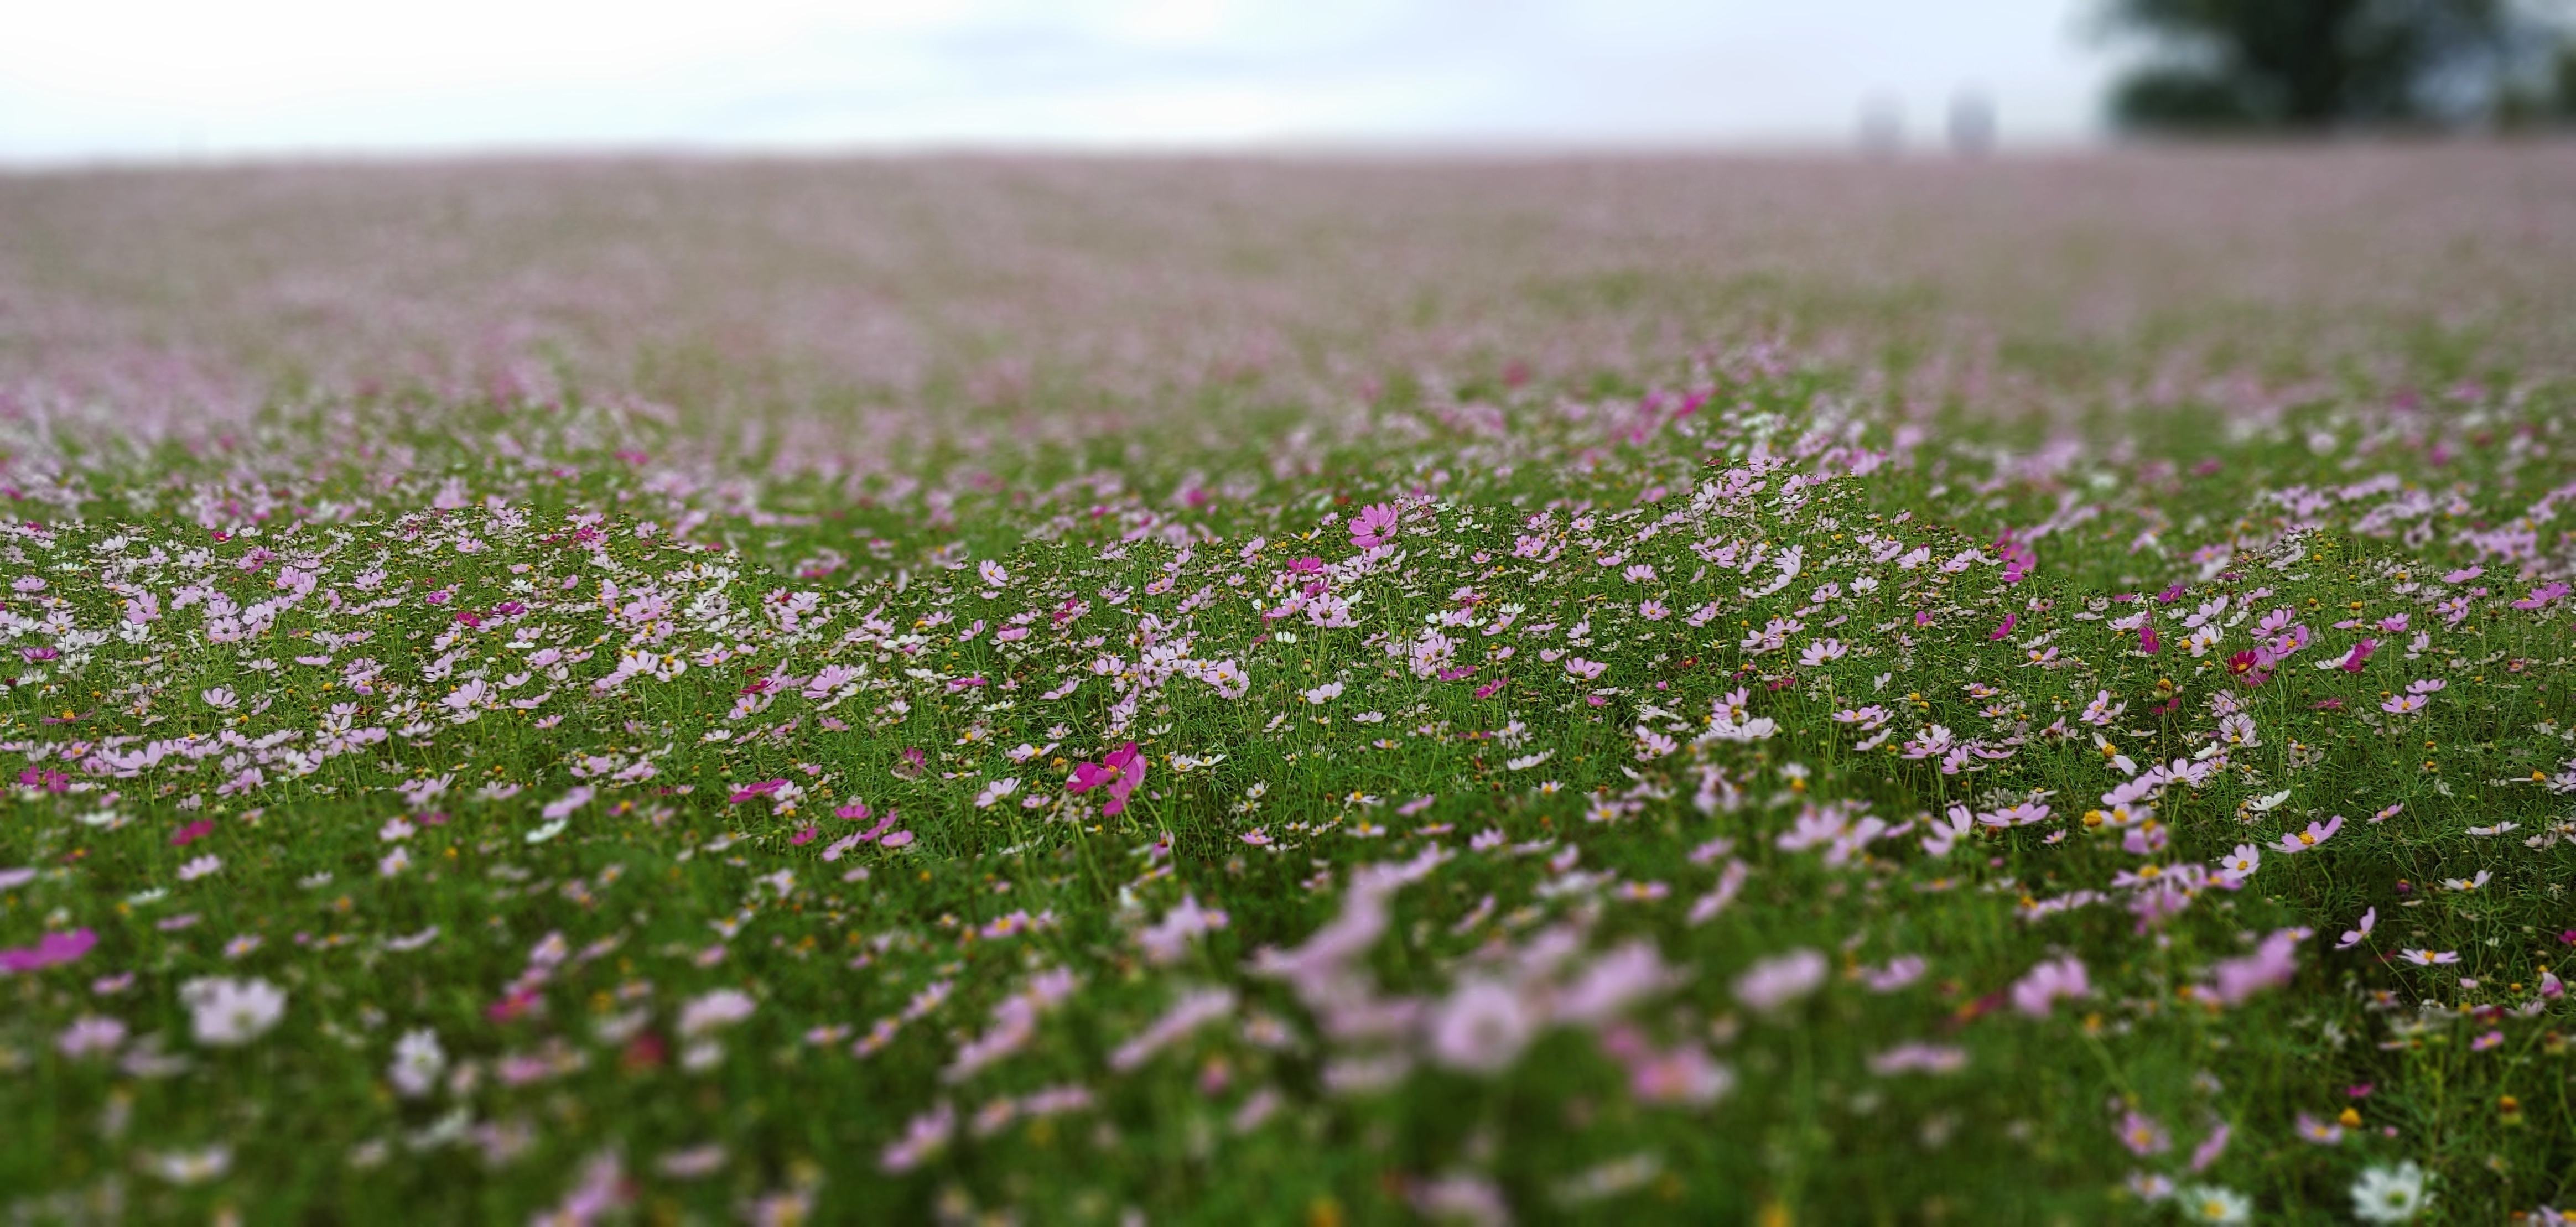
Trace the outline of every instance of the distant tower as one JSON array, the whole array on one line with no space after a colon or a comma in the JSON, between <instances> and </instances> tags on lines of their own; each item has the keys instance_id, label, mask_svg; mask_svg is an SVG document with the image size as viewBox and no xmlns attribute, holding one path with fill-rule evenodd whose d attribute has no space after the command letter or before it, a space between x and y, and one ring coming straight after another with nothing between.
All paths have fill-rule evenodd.
<instances>
[{"instance_id":1,"label":"distant tower","mask_svg":"<svg viewBox=\"0 0 2576 1227\"><path fill-rule=\"evenodd\" d=\"M1982 91L1972 88L1960 91L1952 100L1948 121L1948 138L1953 153L1962 157L1980 157L1992 151L1996 138L1996 119L1994 104Z\"/></svg>"},{"instance_id":2,"label":"distant tower","mask_svg":"<svg viewBox=\"0 0 2576 1227\"><path fill-rule=\"evenodd\" d=\"M1903 115L1901 102L1893 96L1877 94L1864 102L1860 119L1859 136L1860 148L1864 154L1883 157L1896 155L1902 152L1905 140Z\"/></svg>"}]
</instances>

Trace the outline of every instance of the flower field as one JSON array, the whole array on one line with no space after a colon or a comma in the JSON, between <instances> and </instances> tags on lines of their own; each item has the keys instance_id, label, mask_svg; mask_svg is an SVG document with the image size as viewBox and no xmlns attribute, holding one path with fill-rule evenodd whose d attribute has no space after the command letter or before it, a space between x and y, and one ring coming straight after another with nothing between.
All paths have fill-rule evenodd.
<instances>
[{"instance_id":1,"label":"flower field","mask_svg":"<svg viewBox=\"0 0 2576 1227\"><path fill-rule=\"evenodd\" d=\"M45 356L101 307L19 316L0 431L0 785L0 1205L14 1221L1071 1222L2559 1222L2576 1210L2575 1028L2559 971L2576 946L2576 394L2550 363L2548 321L2498 324L2500 359L2444 351L2248 375L2202 353L2185 390L2113 413L2040 410L2100 367L1892 377L1866 360L1867 312L1787 338L1633 333L1656 307L1611 303L1598 337L1550 351L1532 319L1445 349L1435 329L1154 388L1066 332L1085 379L926 380L910 408L710 404L531 346L511 378L172 380L147 399L100 350ZM196 421L179 404L257 382L261 395ZM1317 339L1302 306L1254 328Z\"/></svg>"}]
</instances>

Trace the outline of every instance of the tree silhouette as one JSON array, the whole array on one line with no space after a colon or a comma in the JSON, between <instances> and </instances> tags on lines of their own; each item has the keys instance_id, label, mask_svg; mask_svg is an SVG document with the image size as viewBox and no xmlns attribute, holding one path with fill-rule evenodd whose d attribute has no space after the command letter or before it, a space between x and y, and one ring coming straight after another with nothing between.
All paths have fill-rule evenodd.
<instances>
[{"instance_id":1,"label":"tree silhouette","mask_svg":"<svg viewBox=\"0 0 2576 1227\"><path fill-rule=\"evenodd\" d=\"M2510 0L2110 0L2109 21L2115 30L2146 36L2160 45L2157 56L2119 81L2112 98L2113 117L2123 126L2141 129L2312 129L2423 124L2463 119L2487 113L2536 49L2539 31L2518 16Z\"/></svg>"}]
</instances>

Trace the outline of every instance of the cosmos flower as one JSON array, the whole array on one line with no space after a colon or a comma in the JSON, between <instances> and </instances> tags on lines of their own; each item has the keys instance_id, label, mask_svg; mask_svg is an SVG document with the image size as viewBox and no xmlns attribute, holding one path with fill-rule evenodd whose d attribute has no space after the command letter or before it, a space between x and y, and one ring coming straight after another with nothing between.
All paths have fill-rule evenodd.
<instances>
[{"instance_id":1,"label":"cosmos flower","mask_svg":"<svg viewBox=\"0 0 2576 1227\"><path fill-rule=\"evenodd\" d=\"M229 1172L232 1160L232 1150L229 1146L213 1145L192 1150L174 1150L149 1153L143 1157L142 1168L151 1174L173 1185L191 1186L217 1179Z\"/></svg>"},{"instance_id":2,"label":"cosmos flower","mask_svg":"<svg viewBox=\"0 0 2576 1227\"><path fill-rule=\"evenodd\" d=\"M2306 930L2284 929L2275 932L2264 939L2252 955L2220 961L2213 969L2215 998L2228 1005L2239 1005L2258 991L2288 985L2296 970L2295 947L2305 935Z\"/></svg>"},{"instance_id":3,"label":"cosmos flower","mask_svg":"<svg viewBox=\"0 0 2576 1227\"><path fill-rule=\"evenodd\" d=\"M678 1017L677 1028L683 1038L700 1038L736 1024L754 1013L755 1003L751 997L739 990L727 988L714 990L693 999L684 1005Z\"/></svg>"},{"instance_id":4,"label":"cosmos flower","mask_svg":"<svg viewBox=\"0 0 2576 1227\"><path fill-rule=\"evenodd\" d=\"M2321 824L2312 820L2304 831L2284 834L2272 845L2282 852L2292 854L2303 852L2319 845L2331 838L2342 829L2345 820L2339 815L2334 815L2327 823Z\"/></svg>"},{"instance_id":5,"label":"cosmos flower","mask_svg":"<svg viewBox=\"0 0 2576 1227\"><path fill-rule=\"evenodd\" d=\"M180 999L192 1012L192 1032L199 1043L211 1046L236 1046L250 1042L274 1027L283 1017L288 995L264 979L194 978L181 985Z\"/></svg>"},{"instance_id":6,"label":"cosmos flower","mask_svg":"<svg viewBox=\"0 0 2576 1227\"><path fill-rule=\"evenodd\" d=\"M430 1092L447 1067L447 1056L434 1031L427 1028L416 1028L406 1032L396 1044L393 1060L387 1071L387 1077L399 1095L405 1098L421 1098Z\"/></svg>"},{"instance_id":7,"label":"cosmos flower","mask_svg":"<svg viewBox=\"0 0 2576 1227\"><path fill-rule=\"evenodd\" d=\"M2230 1226L2251 1223L2253 1208L2251 1199L2240 1193L2216 1185L2192 1185L2178 1189L2173 1199L2185 1222L2220 1224Z\"/></svg>"},{"instance_id":8,"label":"cosmos flower","mask_svg":"<svg viewBox=\"0 0 2576 1227\"><path fill-rule=\"evenodd\" d=\"M127 1026L116 1018L93 1015L85 1015L63 1030L55 1039L56 1048L67 1058L76 1060L94 1056L112 1055L123 1042L127 1034Z\"/></svg>"},{"instance_id":9,"label":"cosmos flower","mask_svg":"<svg viewBox=\"0 0 2576 1227\"><path fill-rule=\"evenodd\" d=\"M1097 763L1087 761L1076 763L1067 792L1079 793L1106 784L1112 799L1101 809L1104 816L1116 816L1125 810L1128 798L1145 773L1146 764L1135 742L1128 741Z\"/></svg>"},{"instance_id":10,"label":"cosmos flower","mask_svg":"<svg viewBox=\"0 0 2576 1227\"><path fill-rule=\"evenodd\" d=\"M2362 1222L2372 1224L2398 1224L2412 1221L2431 1204L2432 1198L2426 1191L2427 1173L2412 1160L2393 1166L2375 1165L2364 1170L2350 1188L2355 1217Z\"/></svg>"},{"instance_id":11,"label":"cosmos flower","mask_svg":"<svg viewBox=\"0 0 2576 1227\"><path fill-rule=\"evenodd\" d=\"M2011 987L2011 999L2016 1009L2031 1017L2046 1017L2051 1013L2054 1002L2061 998L2083 998L2092 992L2084 964L2072 955L2037 964Z\"/></svg>"},{"instance_id":12,"label":"cosmos flower","mask_svg":"<svg viewBox=\"0 0 2576 1227\"><path fill-rule=\"evenodd\" d=\"M1390 504L1369 504L1350 519L1347 525L1354 547L1365 550L1377 548L1394 538L1399 519L1396 509Z\"/></svg>"},{"instance_id":13,"label":"cosmos flower","mask_svg":"<svg viewBox=\"0 0 2576 1227\"><path fill-rule=\"evenodd\" d=\"M1442 1065L1477 1073L1496 1074L1511 1066L1536 1036L1541 1018L1518 992L1508 985L1491 979L1472 978L1461 981L1431 1014L1428 1032L1431 1057Z\"/></svg>"},{"instance_id":14,"label":"cosmos flower","mask_svg":"<svg viewBox=\"0 0 2576 1227\"><path fill-rule=\"evenodd\" d=\"M2140 1157L2161 1153L2170 1148L2170 1136L2163 1124L2131 1108L2124 1114L2116 1132L2123 1146Z\"/></svg>"},{"instance_id":15,"label":"cosmos flower","mask_svg":"<svg viewBox=\"0 0 2576 1227\"><path fill-rule=\"evenodd\" d=\"M1813 993L1825 983L1829 966L1823 954L1812 949L1798 949L1758 960L1733 982L1734 996L1749 1008L1766 1013L1776 1012Z\"/></svg>"},{"instance_id":16,"label":"cosmos flower","mask_svg":"<svg viewBox=\"0 0 2576 1227\"><path fill-rule=\"evenodd\" d=\"M93 930L85 927L72 930L45 933L36 943L28 946L0 949L0 974L31 972L78 959L96 945L98 938Z\"/></svg>"}]
</instances>

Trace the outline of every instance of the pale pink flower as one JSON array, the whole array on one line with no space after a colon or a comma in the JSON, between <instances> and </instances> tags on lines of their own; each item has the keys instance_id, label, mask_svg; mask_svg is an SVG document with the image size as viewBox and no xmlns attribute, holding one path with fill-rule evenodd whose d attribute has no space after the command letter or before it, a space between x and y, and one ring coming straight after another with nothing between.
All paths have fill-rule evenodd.
<instances>
[{"instance_id":1,"label":"pale pink flower","mask_svg":"<svg viewBox=\"0 0 2576 1227\"><path fill-rule=\"evenodd\" d=\"M2342 829L2344 822L2342 815L2334 815L2327 823L2321 824L2312 820L2303 832L2284 833L2273 845L2282 852L2294 854L2313 848L2329 839Z\"/></svg>"},{"instance_id":2,"label":"pale pink flower","mask_svg":"<svg viewBox=\"0 0 2576 1227\"><path fill-rule=\"evenodd\" d=\"M2170 1135L2162 1125L2154 1119L2132 1109L2125 1113L2117 1130L2121 1143L2135 1154L2145 1156L2166 1151L2170 1146Z\"/></svg>"},{"instance_id":3,"label":"pale pink flower","mask_svg":"<svg viewBox=\"0 0 2576 1227\"><path fill-rule=\"evenodd\" d=\"M1433 1012L1428 1026L1431 1058L1443 1065L1479 1073L1495 1073L1511 1066L1536 1035L1540 1019L1520 994L1506 984L1486 979L1472 979L1461 982Z\"/></svg>"},{"instance_id":4,"label":"pale pink flower","mask_svg":"<svg viewBox=\"0 0 2576 1227\"><path fill-rule=\"evenodd\" d=\"M2051 1013L2054 1002L2061 997L2082 998L2090 995L2091 991L2085 967L2078 959L2071 955L2038 964L2011 988L2011 998L2016 1008L2032 1017L2046 1017Z\"/></svg>"},{"instance_id":5,"label":"pale pink flower","mask_svg":"<svg viewBox=\"0 0 2576 1227\"><path fill-rule=\"evenodd\" d=\"M956 1121L954 1108L942 1101L930 1111L916 1116L907 1125L904 1137L885 1148L881 1156L881 1166L889 1173L900 1174L913 1169L945 1147L954 1132Z\"/></svg>"},{"instance_id":6,"label":"pale pink flower","mask_svg":"<svg viewBox=\"0 0 2576 1227\"><path fill-rule=\"evenodd\" d=\"M1874 992L1884 993L1897 991L1917 981L1928 969L1928 961L1922 956L1908 954L1893 959L1883 968L1862 970L1861 979L1865 986Z\"/></svg>"},{"instance_id":7,"label":"pale pink flower","mask_svg":"<svg viewBox=\"0 0 2576 1227\"><path fill-rule=\"evenodd\" d=\"M1781 955L1757 961L1734 981L1733 990L1736 998L1750 1008L1764 1012L1777 1011L1813 993L1826 981L1829 965L1824 955L1812 949L1797 949Z\"/></svg>"},{"instance_id":8,"label":"pale pink flower","mask_svg":"<svg viewBox=\"0 0 2576 1227\"><path fill-rule=\"evenodd\" d=\"M1870 1071L1882 1078L1910 1072L1936 1074L1950 1074L1965 1068L1969 1059L1968 1051L1957 1046L1932 1044L1917 1041L1902 1044L1871 1056L1868 1060Z\"/></svg>"},{"instance_id":9,"label":"pale pink flower","mask_svg":"<svg viewBox=\"0 0 2576 1227\"><path fill-rule=\"evenodd\" d=\"M2301 929L2282 929L2266 938L2252 955L2219 962L2213 970L2216 996L2227 1005L2240 1004L2258 990L2285 986L2296 972L2295 946L2305 933Z\"/></svg>"}]
</instances>

